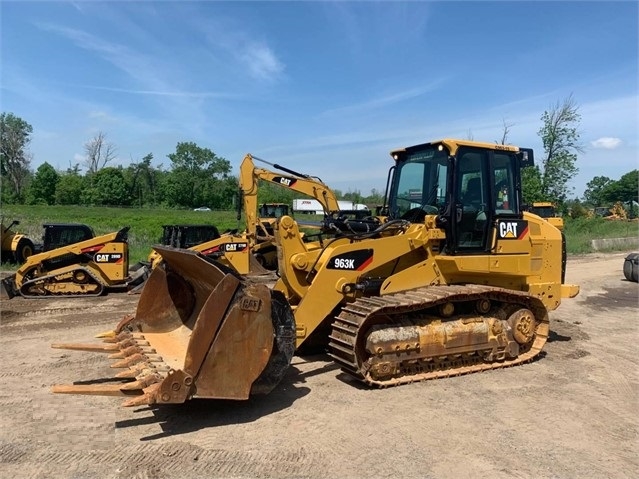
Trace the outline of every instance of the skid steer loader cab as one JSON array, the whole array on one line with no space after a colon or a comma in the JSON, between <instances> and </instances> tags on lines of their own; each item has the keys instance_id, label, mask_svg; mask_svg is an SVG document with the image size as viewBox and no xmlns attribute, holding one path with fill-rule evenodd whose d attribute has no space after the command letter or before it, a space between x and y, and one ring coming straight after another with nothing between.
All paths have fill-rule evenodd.
<instances>
[{"instance_id":1,"label":"skid steer loader cab","mask_svg":"<svg viewBox=\"0 0 639 479\"><path fill-rule=\"evenodd\" d=\"M75 223L50 223L43 225L43 242L42 251L44 252L53 250L58 248L94 238L95 234L92 228L88 225Z\"/></svg>"},{"instance_id":2,"label":"skid steer loader cab","mask_svg":"<svg viewBox=\"0 0 639 479\"><path fill-rule=\"evenodd\" d=\"M520 209L521 199L521 183L520 170L522 163L532 164L532 150L526 150L525 154L515 147L496 145L479 145L475 142L466 145L460 141L451 142L445 141L424 144L392 152L395 162L389 196L390 216L411 221L422 221L426 215L438 215L438 225L446 231L445 247L448 254L473 254L492 251L492 224L498 224L497 239L516 238L524 232L525 227Z\"/></svg>"}]
</instances>

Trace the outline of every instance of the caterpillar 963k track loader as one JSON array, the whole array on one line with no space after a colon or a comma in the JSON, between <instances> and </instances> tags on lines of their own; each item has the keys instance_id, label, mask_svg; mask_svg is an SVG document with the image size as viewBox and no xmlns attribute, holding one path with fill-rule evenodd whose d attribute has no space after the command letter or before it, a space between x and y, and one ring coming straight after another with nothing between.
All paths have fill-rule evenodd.
<instances>
[{"instance_id":1,"label":"caterpillar 963k track loader","mask_svg":"<svg viewBox=\"0 0 639 479\"><path fill-rule=\"evenodd\" d=\"M56 393L132 396L124 405L181 403L193 397L245 399L251 394L267 392L281 380L294 352L309 343L321 340L342 370L369 385L386 386L500 368L529 361L541 352L549 333L549 311L556 309L563 298L576 296L579 286L562 284L562 243L560 231L545 220L522 210L520 166L532 163L532 151L504 145L445 139L393 151L385 204L375 224L364 220L359 227L352 223L328 241L304 242L293 218L284 216L274 225L280 278L271 290L193 252L159 248L165 263L153 271L134 315L123 319L101 344L58 344L53 347L111 353L114 368L123 368L121 384L79 384L53 387ZM342 227L327 218L331 230Z\"/></svg>"},{"instance_id":2,"label":"caterpillar 963k track loader","mask_svg":"<svg viewBox=\"0 0 639 479\"><path fill-rule=\"evenodd\" d=\"M14 275L2 280L2 295L10 299L18 295L28 298L38 298L52 296L98 296L109 290L127 289L136 280L128 274L128 260L127 227L115 232L71 244L30 256Z\"/></svg>"}]
</instances>

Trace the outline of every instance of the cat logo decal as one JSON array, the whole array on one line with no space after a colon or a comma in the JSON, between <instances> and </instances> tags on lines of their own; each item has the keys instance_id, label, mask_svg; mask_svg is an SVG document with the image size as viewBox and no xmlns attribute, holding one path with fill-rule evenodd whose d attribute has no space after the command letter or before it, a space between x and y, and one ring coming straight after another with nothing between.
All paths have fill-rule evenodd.
<instances>
[{"instance_id":1,"label":"cat logo decal","mask_svg":"<svg viewBox=\"0 0 639 479\"><path fill-rule=\"evenodd\" d=\"M497 224L497 228L498 238L500 239L509 240L507 239L519 240L523 239L528 233L528 222L523 220L500 220Z\"/></svg>"}]
</instances>

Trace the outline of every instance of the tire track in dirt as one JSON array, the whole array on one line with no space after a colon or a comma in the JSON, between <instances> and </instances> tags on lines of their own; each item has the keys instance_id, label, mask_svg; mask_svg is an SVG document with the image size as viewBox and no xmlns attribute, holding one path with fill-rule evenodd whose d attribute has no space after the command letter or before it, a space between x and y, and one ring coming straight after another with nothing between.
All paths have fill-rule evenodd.
<instances>
[{"instance_id":1,"label":"tire track in dirt","mask_svg":"<svg viewBox=\"0 0 639 479\"><path fill-rule=\"evenodd\" d=\"M59 298L29 299L19 298L8 301L3 301L0 313L0 325L3 335L22 334L26 331L35 330L39 331L66 328L80 324L103 324L109 321L113 327L124 315L134 313L139 296L124 295L119 296L90 298Z\"/></svg>"},{"instance_id":2,"label":"tire track in dirt","mask_svg":"<svg viewBox=\"0 0 639 479\"><path fill-rule=\"evenodd\" d=\"M213 475L240 477L259 477L270 476L303 478L301 477L321 477L321 471L314 470L311 476L312 465L321 461L321 455L303 448L294 448L288 451L266 451L254 450L244 451L217 449L208 450L183 442L171 442L160 446L151 444L135 446L125 445L117 446L110 450L96 451L49 451L27 450L24 445L17 444L0 448L0 462L16 464L27 463L32 464L43 463L62 470L72 466L82 470L94 464L100 464L105 468L116 473L116 477L128 478L133 477L158 477L158 472L175 477L209 477Z\"/></svg>"},{"instance_id":3,"label":"tire track in dirt","mask_svg":"<svg viewBox=\"0 0 639 479\"><path fill-rule=\"evenodd\" d=\"M4 443L0 443L0 463L18 463L22 462L22 458L26 456L31 448L25 445L17 443Z\"/></svg>"},{"instance_id":4,"label":"tire track in dirt","mask_svg":"<svg viewBox=\"0 0 639 479\"><path fill-rule=\"evenodd\" d=\"M46 362L42 362L24 369L19 369L0 371L0 378L30 378L38 376L46 376L48 381L56 379L50 374L52 370L60 370L66 373L73 369L78 368L89 371L93 374L100 369L101 366L108 368L108 361L105 355L93 354L95 355L81 357L77 355L71 360L71 355L63 354L57 360Z\"/></svg>"}]
</instances>

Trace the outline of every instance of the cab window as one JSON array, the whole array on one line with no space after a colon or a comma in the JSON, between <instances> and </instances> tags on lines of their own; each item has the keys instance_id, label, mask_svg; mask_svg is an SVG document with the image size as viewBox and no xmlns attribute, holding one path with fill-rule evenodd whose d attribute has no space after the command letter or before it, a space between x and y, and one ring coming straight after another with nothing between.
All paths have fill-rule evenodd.
<instances>
[{"instance_id":1,"label":"cab window","mask_svg":"<svg viewBox=\"0 0 639 479\"><path fill-rule=\"evenodd\" d=\"M493 168L494 202L496 214L513 214L518 212L517 198L514 192L513 155L496 152L493 158Z\"/></svg>"}]
</instances>

